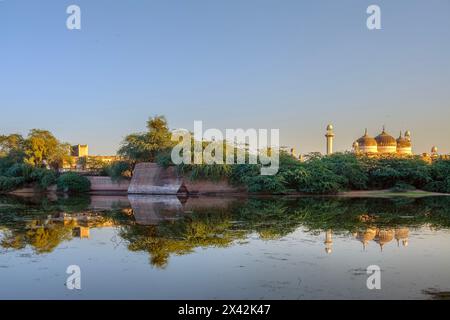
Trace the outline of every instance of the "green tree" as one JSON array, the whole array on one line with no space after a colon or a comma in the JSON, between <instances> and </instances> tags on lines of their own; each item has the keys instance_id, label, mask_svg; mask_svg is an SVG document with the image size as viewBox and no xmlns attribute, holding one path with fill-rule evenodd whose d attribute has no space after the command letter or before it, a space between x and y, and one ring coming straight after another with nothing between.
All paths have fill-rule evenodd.
<instances>
[{"instance_id":1,"label":"green tree","mask_svg":"<svg viewBox=\"0 0 450 320\"><path fill-rule=\"evenodd\" d=\"M13 134L9 135L0 135L0 157L7 157L14 161L18 162L23 160L24 156L24 145L25 139L21 135L17 134Z\"/></svg>"},{"instance_id":2,"label":"green tree","mask_svg":"<svg viewBox=\"0 0 450 320\"><path fill-rule=\"evenodd\" d=\"M57 180L57 186L58 190L71 193L80 193L89 192L91 184L89 180L85 177L73 172L69 172L60 176Z\"/></svg>"},{"instance_id":3,"label":"green tree","mask_svg":"<svg viewBox=\"0 0 450 320\"><path fill-rule=\"evenodd\" d=\"M37 167L44 167L46 164L56 169L61 167L64 161L68 161L70 158L70 146L67 144L59 142L52 133L46 130L32 129L29 134L25 142L25 147L26 163L30 164Z\"/></svg>"},{"instance_id":4,"label":"green tree","mask_svg":"<svg viewBox=\"0 0 450 320\"><path fill-rule=\"evenodd\" d=\"M154 162L158 153L167 149L174 145L171 140L171 136L166 119L162 116L156 116L149 119L147 123L148 132L142 133L134 133L127 136L122 143L121 147L118 152L118 154L134 162L148 161Z\"/></svg>"}]
</instances>

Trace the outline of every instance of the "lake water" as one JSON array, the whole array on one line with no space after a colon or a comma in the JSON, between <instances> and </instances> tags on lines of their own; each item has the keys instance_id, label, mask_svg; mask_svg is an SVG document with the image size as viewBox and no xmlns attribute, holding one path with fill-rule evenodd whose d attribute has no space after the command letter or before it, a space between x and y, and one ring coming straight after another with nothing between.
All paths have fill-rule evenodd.
<instances>
[{"instance_id":1,"label":"lake water","mask_svg":"<svg viewBox=\"0 0 450 320\"><path fill-rule=\"evenodd\" d=\"M292 198L237 198L215 197L189 198L142 196L94 196L61 198L33 197L0 197L0 299L433 299L449 297L450 285L450 197L400 198L391 199L314 197ZM380 266L381 290L367 289L367 268L372 265ZM68 290L66 269L72 265L79 266L81 290Z\"/></svg>"}]
</instances>

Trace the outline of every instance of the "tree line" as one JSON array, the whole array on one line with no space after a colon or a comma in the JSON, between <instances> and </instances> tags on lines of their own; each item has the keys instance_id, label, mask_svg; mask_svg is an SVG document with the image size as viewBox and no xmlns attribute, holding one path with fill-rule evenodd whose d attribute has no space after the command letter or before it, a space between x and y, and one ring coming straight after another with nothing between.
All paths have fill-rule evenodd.
<instances>
[{"instance_id":1,"label":"tree line","mask_svg":"<svg viewBox=\"0 0 450 320\"><path fill-rule=\"evenodd\" d=\"M171 151L175 143L171 138L171 132L164 116L154 116L147 121L147 131L128 135L124 139L118 151L123 160L109 165L97 166L98 174L111 176L114 180L129 177L135 164L141 162L155 162L164 167L175 166L179 175L188 179L227 180L230 184L245 187L249 192L260 193L280 193L298 192L308 194L335 194L342 191L353 190L372 190L391 189L398 192L420 189L435 192L450 193L450 160L442 158L434 159L430 164L420 156L407 156L403 157L389 156L370 157L351 153L338 153L326 156L316 153L308 154L303 162L284 152L280 152L280 168L277 174L272 176L264 176L260 174L262 164L174 165L171 160ZM16 134L0 137L0 192L7 192L28 183L33 183L44 189L57 182L60 190L84 192L90 188L85 178L79 176L75 173L67 173L63 178L58 172L64 162L71 162L70 145L59 141L49 131L33 129L26 138ZM224 158L228 152L246 152L229 146L224 140L225 147ZM207 142L203 142L203 146L207 147ZM244 156L249 157L248 151Z\"/></svg>"}]
</instances>

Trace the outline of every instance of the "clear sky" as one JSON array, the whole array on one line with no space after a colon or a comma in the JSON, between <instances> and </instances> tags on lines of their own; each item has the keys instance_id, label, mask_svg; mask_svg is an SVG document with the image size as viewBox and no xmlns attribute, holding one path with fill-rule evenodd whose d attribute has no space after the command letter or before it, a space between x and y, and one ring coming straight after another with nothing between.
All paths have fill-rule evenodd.
<instances>
[{"instance_id":1,"label":"clear sky","mask_svg":"<svg viewBox=\"0 0 450 320\"><path fill-rule=\"evenodd\" d=\"M336 149L341 150L350 149L353 141L362 135L366 126L372 135L378 134L384 123L391 135L398 136L400 130L411 129L415 152L427 152L434 143L443 152L450 153L450 0L343 0L339 1L311 0L148 0L119 1L103 0L0 0L0 135L16 132L26 134L30 128L47 128L62 140L75 144L89 144L91 154L113 154L125 134L144 130L147 117L163 113L168 119L171 127L193 129L193 120L203 120L206 127L227 128L280 128L281 144L295 146L299 152L325 151L325 126L333 122L336 132ZM72 4L80 5L82 13L82 29L70 31L66 28L66 7ZM371 3L381 6L382 30L369 31L366 26L366 9Z\"/></svg>"}]
</instances>

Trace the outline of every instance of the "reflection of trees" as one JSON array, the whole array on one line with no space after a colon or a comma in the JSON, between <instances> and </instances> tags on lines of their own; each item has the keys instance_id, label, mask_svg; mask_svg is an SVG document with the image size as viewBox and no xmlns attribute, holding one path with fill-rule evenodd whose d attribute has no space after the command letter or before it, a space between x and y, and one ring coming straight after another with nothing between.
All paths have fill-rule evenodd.
<instances>
[{"instance_id":1,"label":"reflection of trees","mask_svg":"<svg viewBox=\"0 0 450 320\"><path fill-rule=\"evenodd\" d=\"M104 221L111 221L120 226L119 235L127 241L129 250L149 252L151 264L160 268L167 266L170 256L192 253L196 248L217 247L226 247L232 245L234 241L244 239L251 233L256 233L264 240L271 240L286 236L301 227L308 232L317 233L331 230L335 233L351 234L365 245L370 241L385 242L395 236L396 240L406 245L408 237L405 228L414 228L426 225L436 229L450 227L450 197L406 198L393 199L313 197L291 198L272 198L251 198L245 201L241 200L219 207L213 205L207 208L208 200L203 199L190 207L184 214L178 215L167 214L161 216L163 221L157 224L148 226L138 225L132 214L131 209L116 208L94 213L88 210L89 200L83 199L78 201L73 198L62 200L41 202L28 200L24 203L16 199L9 201L0 198L0 229L4 230L0 245L5 248L20 249L28 245L32 246L37 253L50 252L62 242L72 238L73 225L48 220L49 215L56 216L62 212L80 212L99 217L97 226L105 225ZM387 234L381 233L382 230L395 230Z\"/></svg>"},{"instance_id":2,"label":"reflection of trees","mask_svg":"<svg viewBox=\"0 0 450 320\"><path fill-rule=\"evenodd\" d=\"M331 230L335 233L345 233L360 236L364 242L374 239L378 234L377 242L387 242L383 230L396 230L395 236L404 227L419 227L425 224L437 227L450 227L450 213L449 198L411 199L400 201L396 199L359 199L337 198L304 198L252 198L244 203L238 202L227 209L194 209L192 213L179 220L173 221L165 221L153 226L128 225L121 228L120 235L129 242L129 249L135 251L147 251L151 256L151 264L157 267L166 267L170 255L190 254L196 247L225 247L231 245L234 240L243 239L249 234L255 232L264 240L278 239L302 227L307 231L315 233ZM365 234L368 230L381 230L381 233Z\"/></svg>"},{"instance_id":3,"label":"reflection of trees","mask_svg":"<svg viewBox=\"0 0 450 320\"><path fill-rule=\"evenodd\" d=\"M105 212L91 212L87 209L90 202L90 197L79 197L63 198L52 200L45 198L40 198L0 197L0 230L2 230L2 236L0 242L0 246L6 249L11 249L20 250L30 245L37 254L50 253L63 242L72 240L75 228L82 226L89 228L107 225L111 225L113 221L121 219L129 219L120 209L116 209Z\"/></svg>"},{"instance_id":4,"label":"reflection of trees","mask_svg":"<svg viewBox=\"0 0 450 320\"><path fill-rule=\"evenodd\" d=\"M29 245L33 247L38 254L47 253L52 252L61 242L72 239L72 228L69 226L61 224L52 224L52 225L44 227L43 226L29 229L18 229L8 230L1 242L1 246L4 248L18 249L22 249Z\"/></svg>"},{"instance_id":5,"label":"reflection of trees","mask_svg":"<svg viewBox=\"0 0 450 320\"><path fill-rule=\"evenodd\" d=\"M176 221L164 221L157 225L149 226L128 225L121 227L120 236L129 242L129 249L133 251L148 251L151 257L151 264L160 268L164 268L167 264L171 254L181 255L191 253L196 247L225 247L231 244L235 240L243 237L244 231L233 230L231 222L228 215L208 213L206 214L194 214Z\"/></svg>"}]
</instances>

